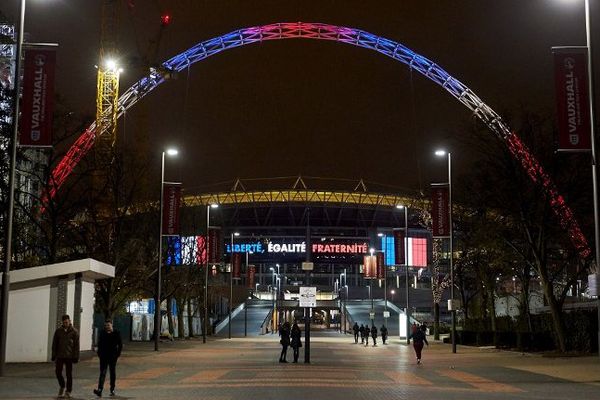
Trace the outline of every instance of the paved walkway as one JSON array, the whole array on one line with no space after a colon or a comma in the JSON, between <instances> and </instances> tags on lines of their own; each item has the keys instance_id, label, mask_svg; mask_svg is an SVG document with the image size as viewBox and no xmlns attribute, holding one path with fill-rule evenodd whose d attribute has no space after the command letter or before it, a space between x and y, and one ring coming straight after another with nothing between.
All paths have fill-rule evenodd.
<instances>
[{"instance_id":1,"label":"paved walkway","mask_svg":"<svg viewBox=\"0 0 600 400\"><path fill-rule=\"evenodd\" d=\"M198 340L162 344L160 353L153 352L151 343L128 344L118 365L117 390L120 398L129 399L279 400L308 399L312 400L363 399L373 400L421 398L429 400L476 399L600 399L600 362L597 357L553 358L487 349L477 349L458 346L458 354L452 354L449 345L435 343L424 350L423 365L416 365L412 349L394 338L388 346L368 347L354 344L351 337L329 332L318 332L311 342L311 364L303 364L303 350L299 364L281 364L277 362L280 347L276 334L250 338L211 339L205 344ZM52 363L37 364L8 364L6 377L0 378L0 399L52 399L57 392ZM97 359L87 359L75 366L74 399L93 399L92 391L97 377ZM292 359L290 350L288 360Z\"/></svg>"}]
</instances>

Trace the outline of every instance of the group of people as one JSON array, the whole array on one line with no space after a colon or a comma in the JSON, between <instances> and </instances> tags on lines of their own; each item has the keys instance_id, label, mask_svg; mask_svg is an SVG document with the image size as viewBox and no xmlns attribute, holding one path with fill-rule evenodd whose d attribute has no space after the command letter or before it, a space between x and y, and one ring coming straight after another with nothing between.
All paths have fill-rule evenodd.
<instances>
[{"instance_id":1,"label":"group of people","mask_svg":"<svg viewBox=\"0 0 600 400\"><path fill-rule=\"evenodd\" d=\"M360 326L355 322L353 326L353 329L355 344L359 344L358 343L359 334L361 339L361 343L368 347L369 343L369 337L372 337L373 346L377 346L378 331L376 326L373 323L371 327L367 324L365 325L361 324ZM385 345L388 337L388 330L386 326L382 325L380 329L381 338L384 345Z\"/></svg>"},{"instance_id":2,"label":"group of people","mask_svg":"<svg viewBox=\"0 0 600 400\"><path fill-rule=\"evenodd\" d=\"M62 325L54 332L52 344L52 352L51 359L55 364L55 372L59 387L58 398L70 398L73 387L73 380L72 373L73 365L79 361L80 346L79 345L79 334L72 324L69 315L62 315ZM122 348L122 340L119 332L113 329L112 320L106 319L104 325L104 330L99 334L97 348L97 354L99 358L100 368L100 372L97 388L92 392L101 398L107 370L110 370L110 395L115 396L116 370L116 363L121 354ZM63 369L65 370L66 378L66 383L63 374Z\"/></svg>"},{"instance_id":3,"label":"group of people","mask_svg":"<svg viewBox=\"0 0 600 400\"><path fill-rule=\"evenodd\" d=\"M293 363L297 363L299 355L299 348L302 347L301 336L301 331L296 322L290 327L290 322L286 322L281 325L279 329L280 343L282 345L282 349L279 360L280 363L287 363L287 353L288 347L292 346L293 352Z\"/></svg>"}]
</instances>

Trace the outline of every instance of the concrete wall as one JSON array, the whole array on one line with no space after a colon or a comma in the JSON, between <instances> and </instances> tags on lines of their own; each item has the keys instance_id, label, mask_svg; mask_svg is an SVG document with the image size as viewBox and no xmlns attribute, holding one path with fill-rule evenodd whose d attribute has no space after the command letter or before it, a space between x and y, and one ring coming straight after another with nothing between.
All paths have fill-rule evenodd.
<instances>
[{"instance_id":1,"label":"concrete wall","mask_svg":"<svg viewBox=\"0 0 600 400\"><path fill-rule=\"evenodd\" d=\"M80 335L80 350L92 350L93 330L93 324L94 302L95 301L94 294L94 283L84 281L82 284L82 293L81 306L82 310L81 314Z\"/></svg>"},{"instance_id":2,"label":"concrete wall","mask_svg":"<svg viewBox=\"0 0 600 400\"><path fill-rule=\"evenodd\" d=\"M43 286L29 287L17 290L11 290L9 302L9 314L7 337L6 362L44 362L48 360L49 347L48 342L48 325L50 314L48 303L50 298L50 283Z\"/></svg>"},{"instance_id":3,"label":"concrete wall","mask_svg":"<svg viewBox=\"0 0 600 400\"><path fill-rule=\"evenodd\" d=\"M103 279L114 276L114 267L104 264L92 259L85 259L13 271L11 275L11 284L9 301L6 358L8 362L45 362L50 360L52 339L55 331L60 324L61 314L69 314L73 322L79 321L80 351L92 350L94 298L94 283L96 279Z\"/></svg>"}]
</instances>

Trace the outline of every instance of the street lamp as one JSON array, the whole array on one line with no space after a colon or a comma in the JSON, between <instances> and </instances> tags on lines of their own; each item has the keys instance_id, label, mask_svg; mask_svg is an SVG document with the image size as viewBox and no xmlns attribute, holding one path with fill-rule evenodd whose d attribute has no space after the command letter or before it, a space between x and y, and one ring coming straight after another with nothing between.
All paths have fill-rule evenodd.
<instances>
[{"instance_id":1,"label":"street lamp","mask_svg":"<svg viewBox=\"0 0 600 400\"><path fill-rule=\"evenodd\" d=\"M390 293L392 297L392 303L393 305L394 301L395 290L392 289Z\"/></svg>"},{"instance_id":2,"label":"street lamp","mask_svg":"<svg viewBox=\"0 0 600 400\"><path fill-rule=\"evenodd\" d=\"M452 175L451 156L451 152L447 152L444 150L436 150L435 155L439 157L443 157L447 155L448 169L448 203L449 211L448 215L449 237L449 256L450 278L450 298L452 307L451 312L451 328L452 352L456 354L456 312L454 302L454 280L453 257L453 227L452 204Z\"/></svg>"},{"instance_id":3,"label":"street lamp","mask_svg":"<svg viewBox=\"0 0 600 400\"><path fill-rule=\"evenodd\" d=\"M178 149L170 148L163 151L161 157L161 179L160 194L159 217L159 230L158 253L157 287L155 310L154 342L154 350L159 351L159 338L161 331L160 327L161 323L161 318L160 314L161 308L161 301L162 279L161 274L162 264L163 218L164 196L164 184L165 158L165 154L172 157L178 155Z\"/></svg>"},{"instance_id":4,"label":"street lamp","mask_svg":"<svg viewBox=\"0 0 600 400\"><path fill-rule=\"evenodd\" d=\"M408 250L408 207L399 203L396 208L404 211L404 256L405 274L406 308L405 312L406 316L406 343L410 345L410 338L409 334L410 330L410 294L409 273Z\"/></svg>"},{"instance_id":5,"label":"street lamp","mask_svg":"<svg viewBox=\"0 0 600 400\"><path fill-rule=\"evenodd\" d=\"M219 207L219 205L215 203L207 205L206 230L205 244L206 264L205 272L204 293L204 320L203 339L203 343L206 343L207 330L208 322L208 282L209 272L208 274L209 266L209 241L210 219L210 208L215 209Z\"/></svg>"},{"instance_id":6,"label":"street lamp","mask_svg":"<svg viewBox=\"0 0 600 400\"><path fill-rule=\"evenodd\" d=\"M231 232L231 240L230 263L230 290L229 305L228 328L228 338L231 339L231 324L232 312L233 290L233 274L234 268L233 264L234 260L234 237L240 236L240 232Z\"/></svg>"},{"instance_id":7,"label":"street lamp","mask_svg":"<svg viewBox=\"0 0 600 400\"><path fill-rule=\"evenodd\" d=\"M8 299L10 291L10 270L12 255L12 238L14 207L14 193L17 149L19 113L19 97L21 86L21 80L20 76L21 66L21 58L23 43L26 0L21 0L20 5L20 10L19 31L17 40L16 57L14 104L12 120L13 126L13 132L11 140L10 161L10 167L8 180L9 194L7 218L6 224L7 228L5 239L5 258L2 281L2 289L0 330L0 376L4 376L4 371L6 355L8 311Z\"/></svg>"},{"instance_id":8,"label":"street lamp","mask_svg":"<svg viewBox=\"0 0 600 400\"><path fill-rule=\"evenodd\" d=\"M272 317L272 328L271 333L272 335L276 325L276 307L275 298L276 294L275 277L276 273L275 272L275 268L271 267L269 269L272 273L271 298L272 296L272 310L273 308Z\"/></svg>"},{"instance_id":9,"label":"street lamp","mask_svg":"<svg viewBox=\"0 0 600 400\"><path fill-rule=\"evenodd\" d=\"M595 106L594 73L594 69L592 53L592 26L590 4L590 0L585 0L585 16L586 34L588 85L589 101L591 146L593 195L594 223L595 249L595 263L597 280L600 276L600 207L598 203L598 185L596 152L595 139L595 128L596 124L595 111ZM597 305L598 321L600 321L600 296L598 296ZM600 323L598 329L598 343L600 347Z\"/></svg>"}]
</instances>

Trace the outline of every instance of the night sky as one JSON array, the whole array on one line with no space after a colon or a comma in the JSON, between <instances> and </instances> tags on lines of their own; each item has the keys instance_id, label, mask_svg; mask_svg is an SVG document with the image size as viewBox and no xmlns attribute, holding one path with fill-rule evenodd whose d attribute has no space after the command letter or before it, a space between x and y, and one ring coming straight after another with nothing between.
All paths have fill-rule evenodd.
<instances>
[{"instance_id":1,"label":"night sky","mask_svg":"<svg viewBox=\"0 0 600 400\"><path fill-rule=\"evenodd\" d=\"M302 175L372 181L414 190L435 181L443 181L446 171L444 163L432 156L433 149L441 145L451 149L459 173L472 164L472 154L455 139L470 126L471 113L438 86L402 64L373 51L339 43L296 39L255 44L227 51L198 63L176 80L163 85L137 105L120 124L120 139L132 142L134 130L146 130L156 159L164 146L174 144L182 150L181 157L167 165L167 179L181 179L190 191L208 189L212 183L236 179ZM126 67L121 81L122 92L142 75L142 68L129 62L139 55L137 43L147 58L148 43L158 36L161 11L169 10L174 21L163 33L157 60L161 62L199 42L240 28L278 22L316 22L353 27L395 40L438 64L469 87L497 112L529 110L547 115L554 114L554 91L551 46L585 45L583 0L471 0L467 1L265 0L137 0L131 14L123 1L120 38L122 60ZM93 115L100 29L100 0L28 0L25 26L31 42L59 42L57 90L74 110ZM18 0L6 0L0 8L10 18L17 16Z\"/></svg>"}]
</instances>

